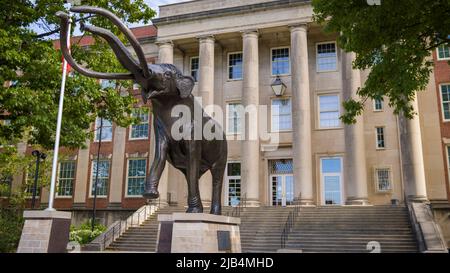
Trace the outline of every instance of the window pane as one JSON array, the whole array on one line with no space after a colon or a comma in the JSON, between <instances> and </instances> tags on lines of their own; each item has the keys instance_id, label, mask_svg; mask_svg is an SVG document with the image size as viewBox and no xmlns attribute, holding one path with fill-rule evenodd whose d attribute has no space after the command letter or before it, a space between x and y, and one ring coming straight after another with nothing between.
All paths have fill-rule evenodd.
<instances>
[{"instance_id":1,"label":"window pane","mask_svg":"<svg viewBox=\"0 0 450 273\"><path fill-rule=\"evenodd\" d=\"M144 192L146 176L146 166L147 162L146 159L130 159L128 165L128 182L127 195L140 195Z\"/></svg>"},{"instance_id":2,"label":"window pane","mask_svg":"<svg viewBox=\"0 0 450 273\"><path fill-rule=\"evenodd\" d=\"M272 102L272 131L276 132L277 131L282 131L291 130L292 128L292 117L291 100L289 99L273 99Z\"/></svg>"},{"instance_id":3,"label":"window pane","mask_svg":"<svg viewBox=\"0 0 450 273\"><path fill-rule=\"evenodd\" d=\"M388 169L378 169L376 170L378 185L378 190L381 191L386 191L391 190L390 175L390 170Z\"/></svg>"},{"instance_id":4,"label":"window pane","mask_svg":"<svg viewBox=\"0 0 450 273\"><path fill-rule=\"evenodd\" d=\"M377 129L376 127L377 139L377 148L385 148L385 144L384 129L383 127L378 127Z\"/></svg>"},{"instance_id":5,"label":"window pane","mask_svg":"<svg viewBox=\"0 0 450 273\"><path fill-rule=\"evenodd\" d=\"M240 176L241 174L241 164L239 163L228 163L227 174L229 176Z\"/></svg>"},{"instance_id":6,"label":"window pane","mask_svg":"<svg viewBox=\"0 0 450 273\"><path fill-rule=\"evenodd\" d=\"M337 95L326 95L324 96L319 96L319 112L320 110L319 119L319 124L320 128L334 128L340 126L340 122L339 117L340 117L339 104L339 99Z\"/></svg>"},{"instance_id":7,"label":"window pane","mask_svg":"<svg viewBox=\"0 0 450 273\"><path fill-rule=\"evenodd\" d=\"M140 119L141 123L137 125L132 125L131 130L131 139L144 139L148 138L149 128L149 115L148 113L144 111L139 109L135 109L132 114L133 117L136 117Z\"/></svg>"},{"instance_id":8,"label":"window pane","mask_svg":"<svg viewBox=\"0 0 450 273\"><path fill-rule=\"evenodd\" d=\"M109 193L108 192L109 172L110 162L105 160L100 160L98 163L98 175L97 192L97 196L105 196ZM92 184L91 195L93 196L94 194L97 171L97 161L93 161L92 168L92 176L91 174Z\"/></svg>"},{"instance_id":9,"label":"window pane","mask_svg":"<svg viewBox=\"0 0 450 273\"><path fill-rule=\"evenodd\" d=\"M269 170L270 174L292 174L293 172L293 163L292 159L281 159L279 160L270 160L269 163Z\"/></svg>"},{"instance_id":10,"label":"window pane","mask_svg":"<svg viewBox=\"0 0 450 273\"><path fill-rule=\"evenodd\" d=\"M242 53L232 53L234 54L229 54L228 67L229 65L229 79L242 79Z\"/></svg>"},{"instance_id":11,"label":"window pane","mask_svg":"<svg viewBox=\"0 0 450 273\"><path fill-rule=\"evenodd\" d=\"M58 183L57 192L58 196L72 196L73 192L73 185L75 178L75 161L63 161L65 162L60 162L59 172Z\"/></svg>"},{"instance_id":12,"label":"window pane","mask_svg":"<svg viewBox=\"0 0 450 273\"><path fill-rule=\"evenodd\" d=\"M441 85L441 91L442 103L442 107L444 115L444 119L446 120L450 119L450 85Z\"/></svg>"},{"instance_id":13,"label":"window pane","mask_svg":"<svg viewBox=\"0 0 450 273\"><path fill-rule=\"evenodd\" d=\"M289 48L280 48L278 49L272 49L272 75L289 74L290 72L290 65Z\"/></svg>"},{"instance_id":14,"label":"window pane","mask_svg":"<svg viewBox=\"0 0 450 273\"><path fill-rule=\"evenodd\" d=\"M198 75L199 63L199 59L198 57L195 57L191 58L191 75L197 83L198 79Z\"/></svg>"},{"instance_id":15,"label":"window pane","mask_svg":"<svg viewBox=\"0 0 450 273\"><path fill-rule=\"evenodd\" d=\"M322 159L322 173L340 173L341 171L341 159L339 158L331 158L329 159Z\"/></svg>"},{"instance_id":16,"label":"window pane","mask_svg":"<svg viewBox=\"0 0 450 273\"><path fill-rule=\"evenodd\" d=\"M108 141L112 140L112 125L111 121L104 119L103 120L102 130L101 137L102 141ZM96 119L95 132L95 139L97 142L100 138L100 131L101 119L99 118Z\"/></svg>"},{"instance_id":17,"label":"window pane","mask_svg":"<svg viewBox=\"0 0 450 273\"><path fill-rule=\"evenodd\" d=\"M383 109L383 100L381 99L376 99L374 100L375 110L379 110L378 111Z\"/></svg>"},{"instance_id":18,"label":"window pane","mask_svg":"<svg viewBox=\"0 0 450 273\"><path fill-rule=\"evenodd\" d=\"M227 112L228 118L227 116L228 122L228 133L233 134L237 133L241 133L241 115L242 115L241 111L243 110L241 104L239 103L232 103L228 104Z\"/></svg>"},{"instance_id":19,"label":"window pane","mask_svg":"<svg viewBox=\"0 0 450 273\"><path fill-rule=\"evenodd\" d=\"M337 60L336 47L335 43L330 43L326 44L321 44L317 45L317 67L319 72L322 71L329 71L336 70L337 68Z\"/></svg>"},{"instance_id":20,"label":"window pane","mask_svg":"<svg viewBox=\"0 0 450 273\"><path fill-rule=\"evenodd\" d=\"M446 45L441 45L438 49L438 53L439 59L445 59L450 58L450 46Z\"/></svg>"}]
</instances>

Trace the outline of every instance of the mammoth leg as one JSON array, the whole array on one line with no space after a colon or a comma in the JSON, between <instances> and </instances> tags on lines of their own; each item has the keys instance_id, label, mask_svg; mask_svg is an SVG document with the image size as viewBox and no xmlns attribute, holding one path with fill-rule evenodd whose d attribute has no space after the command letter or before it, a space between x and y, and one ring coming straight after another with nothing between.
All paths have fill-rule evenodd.
<instances>
[{"instance_id":1,"label":"mammoth leg","mask_svg":"<svg viewBox=\"0 0 450 273\"><path fill-rule=\"evenodd\" d=\"M221 215L221 200L222 190L223 178L226 165L226 160L221 160L220 162L216 162L211 169L213 187L212 188L212 200L210 213L213 214L217 215Z\"/></svg>"},{"instance_id":2,"label":"mammoth leg","mask_svg":"<svg viewBox=\"0 0 450 273\"><path fill-rule=\"evenodd\" d=\"M200 170L201 150L201 142L194 140L187 141L187 161L186 176L188 188L188 206L187 213L203 213L203 208L199 191L199 174Z\"/></svg>"},{"instance_id":3,"label":"mammoth leg","mask_svg":"<svg viewBox=\"0 0 450 273\"><path fill-rule=\"evenodd\" d=\"M146 181L145 190L143 197L149 199L157 199L159 196L158 187L161 175L165 167L166 163L168 148L168 141L167 137L163 134L163 130L160 127L160 123L158 119L155 119L155 127L154 125L155 133L155 154L154 159L151 166L149 175Z\"/></svg>"}]
</instances>

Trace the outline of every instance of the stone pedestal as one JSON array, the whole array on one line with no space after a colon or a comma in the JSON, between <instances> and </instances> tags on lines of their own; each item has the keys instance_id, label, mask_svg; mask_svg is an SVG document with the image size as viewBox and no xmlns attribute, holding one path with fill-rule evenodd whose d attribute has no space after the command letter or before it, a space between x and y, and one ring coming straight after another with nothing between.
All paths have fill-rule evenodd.
<instances>
[{"instance_id":1,"label":"stone pedestal","mask_svg":"<svg viewBox=\"0 0 450 273\"><path fill-rule=\"evenodd\" d=\"M232 217L215 215L200 213L172 213L174 214L158 215L159 227L157 239L157 243L156 252L161 253L241 253L240 233L239 229L240 219Z\"/></svg>"},{"instance_id":2,"label":"stone pedestal","mask_svg":"<svg viewBox=\"0 0 450 273\"><path fill-rule=\"evenodd\" d=\"M62 253L66 252L66 248L69 240L69 236L71 219L71 212L51 211L39 211L25 211L24 214L25 221L17 253Z\"/></svg>"}]
</instances>

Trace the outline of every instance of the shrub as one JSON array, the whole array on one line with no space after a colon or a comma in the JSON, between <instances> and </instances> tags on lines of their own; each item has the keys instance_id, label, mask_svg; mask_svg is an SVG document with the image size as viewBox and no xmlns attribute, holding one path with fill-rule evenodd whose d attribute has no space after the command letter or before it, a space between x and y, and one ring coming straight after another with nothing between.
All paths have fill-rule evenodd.
<instances>
[{"instance_id":1,"label":"shrub","mask_svg":"<svg viewBox=\"0 0 450 273\"><path fill-rule=\"evenodd\" d=\"M15 252L18 246L20 239L23 226L24 220L22 216L22 212L20 210L1 208L0 211L0 253L6 253Z\"/></svg>"},{"instance_id":2,"label":"shrub","mask_svg":"<svg viewBox=\"0 0 450 273\"><path fill-rule=\"evenodd\" d=\"M91 223L90 221L86 221L86 222L82 224L78 227L71 225L70 231L70 235L69 240L71 241L75 241L81 244L82 245L89 243L92 241L106 230L106 226L99 224L95 224L93 232L92 229Z\"/></svg>"}]
</instances>

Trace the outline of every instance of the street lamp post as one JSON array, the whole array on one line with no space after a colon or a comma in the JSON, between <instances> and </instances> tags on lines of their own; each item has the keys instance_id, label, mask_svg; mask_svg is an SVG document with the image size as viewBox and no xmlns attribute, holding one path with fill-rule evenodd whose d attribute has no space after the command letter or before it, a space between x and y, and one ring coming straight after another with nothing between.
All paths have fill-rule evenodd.
<instances>
[{"instance_id":1,"label":"street lamp post","mask_svg":"<svg viewBox=\"0 0 450 273\"><path fill-rule=\"evenodd\" d=\"M41 160L45 160L47 156L46 154L41 152L37 150L33 150L35 151L32 151L32 155L36 157L36 167L34 181L32 196L32 201L31 206L33 210L35 207L35 203L36 199L38 182L39 170L39 164Z\"/></svg>"}]
</instances>

